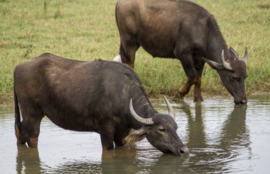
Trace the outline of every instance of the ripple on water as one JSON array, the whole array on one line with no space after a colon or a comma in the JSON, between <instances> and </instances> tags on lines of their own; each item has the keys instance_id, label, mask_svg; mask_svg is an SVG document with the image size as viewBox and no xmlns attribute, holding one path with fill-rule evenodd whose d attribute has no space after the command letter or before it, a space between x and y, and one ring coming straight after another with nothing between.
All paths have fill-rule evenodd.
<instances>
[{"instance_id":1,"label":"ripple on water","mask_svg":"<svg viewBox=\"0 0 270 174\"><path fill-rule=\"evenodd\" d=\"M156 149L145 139L142 141L122 147L117 147L111 151L102 151L101 143L99 134L86 132L75 132L62 129L54 125L48 118L44 118L41 125L41 130L38 149L32 149L25 146L21 146L17 149L14 131L14 108L5 109L0 110L0 137L1 141L0 156L0 170L6 173L32 173L144 173L268 173L268 164L270 160L270 153L269 149L270 139L270 100L267 98L250 98L246 106L240 105L234 105L233 98L224 99L219 97L207 98L203 103L193 103L192 100L186 99L180 102L171 102L176 114L176 121L178 125L177 133L181 139L188 147L191 153L189 157L175 157L169 154L164 154ZM151 100L155 109L162 113L167 113L167 107L163 100Z\"/></svg>"}]
</instances>

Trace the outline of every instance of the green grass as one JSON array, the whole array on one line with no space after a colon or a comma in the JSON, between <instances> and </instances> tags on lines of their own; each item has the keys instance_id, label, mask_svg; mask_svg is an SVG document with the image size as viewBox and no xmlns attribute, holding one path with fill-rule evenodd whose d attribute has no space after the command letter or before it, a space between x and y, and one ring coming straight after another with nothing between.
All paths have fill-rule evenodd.
<instances>
[{"instance_id":1,"label":"green grass","mask_svg":"<svg viewBox=\"0 0 270 174\"><path fill-rule=\"evenodd\" d=\"M120 40L115 21L114 11L117 0L58 0L57 2L50 0L37 1L33 0L0 0L0 103L11 103L13 99L13 71L16 65L22 62L48 52L64 57L81 60L90 60L99 59L112 60L118 53ZM249 52L248 64L247 67L248 77L245 82L247 94L258 92L269 92L270 86L269 75L270 77L270 55L269 51L270 41L270 1L260 0L218 0L192 0L207 9L210 13L214 15L219 25L228 46L232 46L238 53L241 58L244 54L244 50L247 45ZM155 94L164 93L170 95L175 93L186 81L186 77L179 60L153 58L141 48L136 54L135 70L141 79L148 94ZM202 89L204 94L215 94L228 95L228 93L221 83L218 74L208 66L206 66L203 73L202 82ZM192 91L189 96L193 96Z\"/></svg>"}]
</instances>

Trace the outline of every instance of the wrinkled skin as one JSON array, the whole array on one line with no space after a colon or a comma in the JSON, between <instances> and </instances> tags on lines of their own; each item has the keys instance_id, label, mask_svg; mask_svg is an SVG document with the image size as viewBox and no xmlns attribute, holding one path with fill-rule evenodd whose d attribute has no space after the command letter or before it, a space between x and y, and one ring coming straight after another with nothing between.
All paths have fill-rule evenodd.
<instances>
[{"instance_id":1,"label":"wrinkled skin","mask_svg":"<svg viewBox=\"0 0 270 174\"><path fill-rule=\"evenodd\" d=\"M134 69L135 53L141 46L150 54L154 57L169 58L178 59L181 63L187 77L187 82L178 90L177 97L182 98L189 92L192 85L194 85L194 101L199 102L203 101L201 94L201 79L205 61L213 68L217 70L224 85L228 91L234 98L236 104L245 104L247 101L245 91L244 80L246 76L246 64L236 58L237 53L231 48L229 50L224 39L213 16L206 10L202 7L192 2L188 1L160 0L119 0L116 6L116 20L121 40L120 51L121 61ZM225 61L231 65L231 70L224 68L221 58L222 51L224 51ZM235 81L227 80L232 77L232 73L238 76L240 80ZM218 67L213 65L214 62Z\"/></svg>"}]
</instances>

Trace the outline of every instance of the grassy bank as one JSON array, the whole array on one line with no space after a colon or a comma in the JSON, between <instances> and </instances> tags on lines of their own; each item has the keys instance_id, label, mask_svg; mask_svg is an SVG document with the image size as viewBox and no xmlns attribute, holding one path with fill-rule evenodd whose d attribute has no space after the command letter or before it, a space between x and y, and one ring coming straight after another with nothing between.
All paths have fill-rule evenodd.
<instances>
[{"instance_id":1,"label":"grassy bank","mask_svg":"<svg viewBox=\"0 0 270 174\"><path fill-rule=\"evenodd\" d=\"M12 102L13 76L13 71L16 65L22 62L48 52L64 57L81 60L92 60L100 58L102 59L111 60L118 54L119 46L119 36L115 21L114 10L117 0L60 0L56 2L49 0L40 1L30 0L0 0L0 104ZM245 82L247 94L258 92L270 92L270 86L269 78L270 74L270 55L269 51L270 41L270 1L262 0L241 0L237 1L231 0L192 0L203 6L214 15L219 25L228 46L232 46L238 53L241 58L244 54L244 49L246 45L249 50L249 56L247 69L248 77ZM172 94L184 84L186 77L179 61L170 59L165 59L153 58L140 47L136 57L135 69L142 81L147 93L156 94L161 93ZM203 93L228 95L228 93L221 83L218 74L213 70L206 66L203 73L202 82L202 87Z\"/></svg>"}]
</instances>

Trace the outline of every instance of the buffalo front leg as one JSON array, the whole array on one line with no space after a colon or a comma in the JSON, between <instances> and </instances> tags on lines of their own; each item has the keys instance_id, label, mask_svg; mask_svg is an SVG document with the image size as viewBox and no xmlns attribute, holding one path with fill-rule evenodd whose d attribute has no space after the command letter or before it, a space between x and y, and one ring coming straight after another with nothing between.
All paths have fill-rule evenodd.
<instances>
[{"instance_id":1,"label":"buffalo front leg","mask_svg":"<svg viewBox=\"0 0 270 174\"><path fill-rule=\"evenodd\" d=\"M189 92L192 85L196 82L197 78L197 72L194 66L193 59L192 55L190 54L186 54L184 55L178 57L180 57L179 59L181 62L183 68L185 72L187 77L187 81L186 82L180 89L176 95L177 98L183 98Z\"/></svg>"},{"instance_id":2,"label":"buffalo front leg","mask_svg":"<svg viewBox=\"0 0 270 174\"><path fill-rule=\"evenodd\" d=\"M201 95L201 78L203 69L203 65L202 67L197 69L197 74L194 90L194 98L193 96L194 102L202 102L203 100L202 96Z\"/></svg>"},{"instance_id":3,"label":"buffalo front leg","mask_svg":"<svg viewBox=\"0 0 270 174\"><path fill-rule=\"evenodd\" d=\"M126 144L125 137L127 137L129 135L130 129L126 130L116 130L114 137L114 141L116 146L122 146Z\"/></svg>"},{"instance_id":4,"label":"buffalo front leg","mask_svg":"<svg viewBox=\"0 0 270 174\"><path fill-rule=\"evenodd\" d=\"M115 125L113 123L109 122L105 122L98 124L102 126L99 127L99 131L101 139L102 146L103 150L110 150L114 149L114 143L113 145L115 130Z\"/></svg>"}]
</instances>

